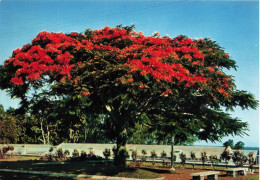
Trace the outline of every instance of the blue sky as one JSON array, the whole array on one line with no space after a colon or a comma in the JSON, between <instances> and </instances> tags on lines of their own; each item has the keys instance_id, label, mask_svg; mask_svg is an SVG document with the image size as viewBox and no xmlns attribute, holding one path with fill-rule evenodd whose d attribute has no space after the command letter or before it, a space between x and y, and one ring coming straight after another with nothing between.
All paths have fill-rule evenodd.
<instances>
[{"instance_id":1,"label":"blue sky","mask_svg":"<svg viewBox=\"0 0 260 180\"><path fill-rule=\"evenodd\" d=\"M131 0L133 1L119 0L99 0L97 1L77 0L0 0L0 65L12 54L12 51L28 43L40 32L44 30L52 32L62 32L66 33L74 31L81 32L88 28L95 29L100 29L106 26L113 27L120 24L125 25L131 25L135 23L136 27L135 31L141 31L146 35L151 35L156 31L163 35L167 35L171 37L175 37L182 34L194 39L197 38L210 38L218 42L230 55L237 63L238 67L237 71L232 70L227 72L235 77L237 88L241 90L246 90L253 93L259 100L259 5L257 1L167 1ZM239 141L245 142L246 146L259 146L259 115L258 110L246 110L242 111L239 108L232 112L232 115L248 122L250 130L249 135L242 138L238 137L225 137L222 142L218 142L215 144L210 143L207 145L220 145L228 139L234 139L235 143ZM0 102L5 108L12 107L17 107L17 100L11 100L4 91L0 91ZM208 144L205 142L197 142L196 145L203 145Z\"/></svg>"}]
</instances>

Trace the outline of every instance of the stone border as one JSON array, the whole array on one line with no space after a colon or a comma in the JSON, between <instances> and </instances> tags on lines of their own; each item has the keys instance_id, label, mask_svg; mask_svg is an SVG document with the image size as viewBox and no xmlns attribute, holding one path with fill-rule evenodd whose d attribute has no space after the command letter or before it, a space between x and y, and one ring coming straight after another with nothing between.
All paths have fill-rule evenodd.
<instances>
[{"instance_id":1,"label":"stone border","mask_svg":"<svg viewBox=\"0 0 260 180\"><path fill-rule=\"evenodd\" d=\"M71 174L57 173L47 172L35 171L23 170L5 169L0 169L0 172L5 172L12 173L10 172L19 173L28 174L43 175L63 177L80 178L87 178L105 180L164 180L165 178L163 177L151 179L144 179L132 178L120 177L102 176L93 175L79 174Z\"/></svg>"}]
</instances>

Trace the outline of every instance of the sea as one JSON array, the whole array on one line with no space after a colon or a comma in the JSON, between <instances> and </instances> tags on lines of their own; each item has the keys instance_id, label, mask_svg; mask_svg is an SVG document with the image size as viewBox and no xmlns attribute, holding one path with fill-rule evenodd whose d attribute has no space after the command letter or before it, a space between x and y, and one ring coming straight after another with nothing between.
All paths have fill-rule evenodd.
<instances>
[{"instance_id":1,"label":"sea","mask_svg":"<svg viewBox=\"0 0 260 180\"><path fill-rule=\"evenodd\" d=\"M244 147L244 150L258 150L259 152L259 147Z\"/></svg>"}]
</instances>

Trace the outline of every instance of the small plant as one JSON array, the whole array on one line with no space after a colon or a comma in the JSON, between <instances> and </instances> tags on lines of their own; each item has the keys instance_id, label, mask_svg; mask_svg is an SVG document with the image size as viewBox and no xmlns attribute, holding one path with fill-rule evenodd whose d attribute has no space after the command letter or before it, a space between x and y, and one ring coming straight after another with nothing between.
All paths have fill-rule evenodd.
<instances>
[{"instance_id":1,"label":"small plant","mask_svg":"<svg viewBox=\"0 0 260 180\"><path fill-rule=\"evenodd\" d=\"M6 153L9 151L13 151L14 149L14 147L12 146L8 146L6 147L2 147L4 148L0 149L0 158L5 158ZM11 155L12 157L12 152Z\"/></svg>"},{"instance_id":2,"label":"small plant","mask_svg":"<svg viewBox=\"0 0 260 180\"><path fill-rule=\"evenodd\" d=\"M201 154L201 158L203 165L204 168L205 163L207 160L207 156L206 152L202 152Z\"/></svg>"},{"instance_id":3,"label":"small plant","mask_svg":"<svg viewBox=\"0 0 260 180\"><path fill-rule=\"evenodd\" d=\"M132 153L132 163L134 167L137 165L137 150L133 150Z\"/></svg>"},{"instance_id":4,"label":"small plant","mask_svg":"<svg viewBox=\"0 0 260 180\"><path fill-rule=\"evenodd\" d=\"M161 157L163 160L163 166L165 166L165 159L167 155L167 153L163 150L161 153Z\"/></svg>"},{"instance_id":5,"label":"small plant","mask_svg":"<svg viewBox=\"0 0 260 180\"><path fill-rule=\"evenodd\" d=\"M155 159L157 156L156 152L154 150L149 153L151 153L151 157L153 160L153 167L155 163Z\"/></svg>"},{"instance_id":6,"label":"small plant","mask_svg":"<svg viewBox=\"0 0 260 180\"><path fill-rule=\"evenodd\" d=\"M12 146L8 146L9 151L13 151L14 149L14 147Z\"/></svg>"},{"instance_id":7,"label":"small plant","mask_svg":"<svg viewBox=\"0 0 260 180\"><path fill-rule=\"evenodd\" d=\"M89 158L91 158L95 155L93 151L94 150L90 150L89 154L88 155Z\"/></svg>"},{"instance_id":8,"label":"small plant","mask_svg":"<svg viewBox=\"0 0 260 180\"><path fill-rule=\"evenodd\" d=\"M65 159L66 161L67 157L68 156L70 155L70 152L67 150L65 150L63 156Z\"/></svg>"},{"instance_id":9,"label":"small plant","mask_svg":"<svg viewBox=\"0 0 260 180\"><path fill-rule=\"evenodd\" d=\"M137 150L133 150L132 153L132 157L133 161L136 161L137 159Z\"/></svg>"},{"instance_id":10,"label":"small plant","mask_svg":"<svg viewBox=\"0 0 260 180\"><path fill-rule=\"evenodd\" d=\"M194 152L190 152L190 156L193 161L193 168L194 170L195 162L194 160L196 159L196 156Z\"/></svg>"},{"instance_id":11,"label":"small plant","mask_svg":"<svg viewBox=\"0 0 260 180\"><path fill-rule=\"evenodd\" d=\"M78 150L75 149L72 154L72 159L77 160L79 159L79 154Z\"/></svg>"},{"instance_id":12,"label":"small plant","mask_svg":"<svg viewBox=\"0 0 260 180\"><path fill-rule=\"evenodd\" d=\"M218 162L217 156L212 154L208 157L210 158L211 165L213 169L214 170L215 170L215 166Z\"/></svg>"},{"instance_id":13,"label":"small plant","mask_svg":"<svg viewBox=\"0 0 260 180\"><path fill-rule=\"evenodd\" d=\"M180 155L181 163L181 164L184 168L186 161L186 154L183 153L183 151Z\"/></svg>"},{"instance_id":14,"label":"small plant","mask_svg":"<svg viewBox=\"0 0 260 180\"><path fill-rule=\"evenodd\" d=\"M87 155L86 151L82 150L80 156L80 160L84 161L85 160L87 159Z\"/></svg>"},{"instance_id":15,"label":"small plant","mask_svg":"<svg viewBox=\"0 0 260 180\"><path fill-rule=\"evenodd\" d=\"M65 156L63 156L63 152L62 148L59 148L56 152L56 156L60 159L61 159Z\"/></svg>"},{"instance_id":16,"label":"small plant","mask_svg":"<svg viewBox=\"0 0 260 180\"><path fill-rule=\"evenodd\" d=\"M253 152L251 152L248 154L249 158L248 157L249 164L249 168L251 171L252 172L253 172L254 164L254 159L253 154L254 156Z\"/></svg>"},{"instance_id":17,"label":"small plant","mask_svg":"<svg viewBox=\"0 0 260 180\"><path fill-rule=\"evenodd\" d=\"M104 157L105 155L105 159L109 159L110 155L111 157L111 153L110 149L107 149L107 147L103 152Z\"/></svg>"},{"instance_id":18,"label":"small plant","mask_svg":"<svg viewBox=\"0 0 260 180\"><path fill-rule=\"evenodd\" d=\"M146 155L147 153L145 149L143 149L142 152L143 155L142 160L144 163L146 160Z\"/></svg>"},{"instance_id":19,"label":"small plant","mask_svg":"<svg viewBox=\"0 0 260 180\"><path fill-rule=\"evenodd\" d=\"M247 159L247 158L244 154L244 153L239 151L235 151L233 154L232 158L234 163L238 166L241 166L246 163Z\"/></svg>"},{"instance_id":20,"label":"small plant","mask_svg":"<svg viewBox=\"0 0 260 180\"><path fill-rule=\"evenodd\" d=\"M119 149L118 155L116 159L115 160L116 165L120 165L122 167L126 167L126 159L129 157L128 152L125 148L120 148L122 149Z\"/></svg>"},{"instance_id":21,"label":"small plant","mask_svg":"<svg viewBox=\"0 0 260 180\"><path fill-rule=\"evenodd\" d=\"M112 150L113 152L113 156L115 159L115 155L117 150L116 146L113 146Z\"/></svg>"},{"instance_id":22,"label":"small plant","mask_svg":"<svg viewBox=\"0 0 260 180\"><path fill-rule=\"evenodd\" d=\"M49 150L50 153L53 152L54 148L52 146Z\"/></svg>"},{"instance_id":23,"label":"small plant","mask_svg":"<svg viewBox=\"0 0 260 180\"><path fill-rule=\"evenodd\" d=\"M226 164L226 169L227 167L228 162L231 158L230 152L227 150L226 150L221 154L221 158L220 156L221 160L224 160Z\"/></svg>"}]
</instances>

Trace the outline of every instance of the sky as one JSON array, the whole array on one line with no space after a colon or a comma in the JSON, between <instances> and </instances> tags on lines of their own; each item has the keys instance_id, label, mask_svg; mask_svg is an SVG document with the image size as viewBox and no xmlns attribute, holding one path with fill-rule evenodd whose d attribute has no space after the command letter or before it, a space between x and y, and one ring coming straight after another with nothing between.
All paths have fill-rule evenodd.
<instances>
[{"instance_id":1,"label":"sky","mask_svg":"<svg viewBox=\"0 0 260 180\"><path fill-rule=\"evenodd\" d=\"M135 30L149 36L158 31L162 36L166 35L173 38L179 35L185 35L193 39L202 38L209 38L217 42L237 63L238 69L225 72L235 77L234 78L238 89L248 91L254 94L257 99L259 99L259 6L258 1L223 1L205 0L201 1L191 0L174 1L140 0L68 0L0 0L0 64L3 64L5 59L9 58L14 50L28 43L42 31L70 33L68 32L84 32L87 28L96 29L100 29L106 26L114 27L118 25L130 25L135 24ZM249 136L239 137L235 137L231 136L223 138L221 142L212 143L203 141L194 143L196 145L204 145L219 146L229 139L233 139L235 143L242 140L246 146L251 147L259 146L259 109L255 110L242 110L238 107L234 112L230 112L232 116L237 117L249 124ZM5 109L18 106L18 100L12 99L3 91L0 91L0 105L3 105Z\"/></svg>"}]
</instances>

